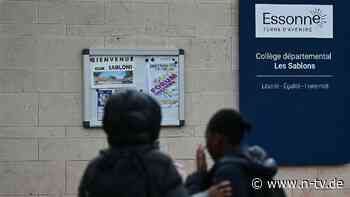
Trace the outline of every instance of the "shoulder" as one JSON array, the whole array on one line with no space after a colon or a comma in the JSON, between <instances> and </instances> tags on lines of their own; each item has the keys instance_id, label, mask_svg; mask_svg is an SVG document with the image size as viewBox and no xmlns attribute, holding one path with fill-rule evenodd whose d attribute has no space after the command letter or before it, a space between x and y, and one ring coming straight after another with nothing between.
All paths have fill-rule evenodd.
<instances>
[{"instance_id":1,"label":"shoulder","mask_svg":"<svg viewBox=\"0 0 350 197\"><path fill-rule=\"evenodd\" d=\"M236 163L232 163L226 162L225 163L221 163L214 165L213 170L214 175L230 175L232 176L233 174L238 175L243 173L243 167L240 165Z\"/></svg>"},{"instance_id":2,"label":"shoulder","mask_svg":"<svg viewBox=\"0 0 350 197\"><path fill-rule=\"evenodd\" d=\"M232 182L239 182L248 178L248 174L247 174L243 163L246 162L239 157L224 157L224 158L216 162L213 167L211 173L213 177L213 181L215 182L219 182L225 180L229 180Z\"/></svg>"},{"instance_id":3,"label":"shoulder","mask_svg":"<svg viewBox=\"0 0 350 197\"><path fill-rule=\"evenodd\" d=\"M86 178L91 177L92 177L94 173L98 170L98 167L103 159L101 155L100 155L96 157L90 161L88 163L85 169L85 176Z\"/></svg>"},{"instance_id":4,"label":"shoulder","mask_svg":"<svg viewBox=\"0 0 350 197\"><path fill-rule=\"evenodd\" d=\"M160 165L167 165L165 166L171 165L173 164L173 160L167 155L158 150L154 150L150 151L147 155L146 153L145 158L151 162L156 162Z\"/></svg>"},{"instance_id":5,"label":"shoulder","mask_svg":"<svg viewBox=\"0 0 350 197\"><path fill-rule=\"evenodd\" d=\"M158 150L153 150L146 154L145 156L145 160L151 172L154 173L155 176L163 177L164 175L173 176L179 176L177 171L175 165L174 161L167 155L163 153Z\"/></svg>"},{"instance_id":6,"label":"shoulder","mask_svg":"<svg viewBox=\"0 0 350 197\"><path fill-rule=\"evenodd\" d=\"M145 155L145 160L147 161L147 165L151 175L154 179L153 178L153 183L158 187L163 195L164 196L184 196L182 195L169 195L171 194L175 192L175 194L178 194L177 190L178 191L183 190L182 179L178 172L176 168L173 160L167 155L163 153L158 150L153 150L151 151Z\"/></svg>"},{"instance_id":7,"label":"shoulder","mask_svg":"<svg viewBox=\"0 0 350 197\"><path fill-rule=\"evenodd\" d=\"M213 169L216 171L242 171L244 167L246 161L244 158L233 156L225 156L214 164Z\"/></svg>"},{"instance_id":8,"label":"shoulder","mask_svg":"<svg viewBox=\"0 0 350 197\"><path fill-rule=\"evenodd\" d=\"M90 184L93 178L97 173L98 167L97 167L101 161L101 156L99 156L90 161L87 165L80 181L79 188L79 197L82 196L84 196L86 191Z\"/></svg>"}]
</instances>

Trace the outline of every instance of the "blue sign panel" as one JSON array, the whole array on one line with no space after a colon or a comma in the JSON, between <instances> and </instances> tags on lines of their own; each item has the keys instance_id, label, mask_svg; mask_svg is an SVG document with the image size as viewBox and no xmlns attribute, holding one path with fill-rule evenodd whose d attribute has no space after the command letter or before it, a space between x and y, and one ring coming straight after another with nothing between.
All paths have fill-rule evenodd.
<instances>
[{"instance_id":1,"label":"blue sign panel","mask_svg":"<svg viewBox=\"0 0 350 197\"><path fill-rule=\"evenodd\" d=\"M350 162L349 145L350 138L349 93L350 77L348 59L350 55L350 28L347 15L349 7L347 1L311 0L307 1L295 0L251 0L247 1L240 1L240 110L254 125L253 131L248 138L249 144L259 144L266 148L277 160L282 165L336 165Z\"/></svg>"}]
</instances>

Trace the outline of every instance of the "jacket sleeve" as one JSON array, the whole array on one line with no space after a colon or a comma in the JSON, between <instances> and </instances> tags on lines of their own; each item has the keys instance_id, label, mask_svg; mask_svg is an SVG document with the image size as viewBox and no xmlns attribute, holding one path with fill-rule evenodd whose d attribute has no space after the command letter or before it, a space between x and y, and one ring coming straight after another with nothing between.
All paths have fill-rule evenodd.
<instances>
[{"instance_id":1,"label":"jacket sleeve","mask_svg":"<svg viewBox=\"0 0 350 197\"><path fill-rule=\"evenodd\" d=\"M80 183L78 189L78 197L87 197L87 184L88 180L87 169L86 169L80 181Z\"/></svg>"},{"instance_id":2,"label":"jacket sleeve","mask_svg":"<svg viewBox=\"0 0 350 197\"><path fill-rule=\"evenodd\" d=\"M245 174L244 173L242 168L238 166L234 165L223 165L218 168L214 173L213 180L213 184L217 184L223 181L230 181L233 192L235 197L249 197L250 195L250 191L251 183L249 183L247 175Z\"/></svg>"},{"instance_id":3,"label":"jacket sleeve","mask_svg":"<svg viewBox=\"0 0 350 197\"><path fill-rule=\"evenodd\" d=\"M194 195L189 195L185 188L184 188L182 184L180 185L176 188L170 191L166 196L167 197L208 197L208 192L206 191L198 193L192 194Z\"/></svg>"},{"instance_id":4,"label":"jacket sleeve","mask_svg":"<svg viewBox=\"0 0 350 197\"><path fill-rule=\"evenodd\" d=\"M171 160L168 164L168 166L163 176L160 181L161 183L162 181L162 193L165 194L164 197L188 197L188 194L183 184L182 179L172 161Z\"/></svg>"},{"instance_id":5,"label":"jacket sleeve","mask_svg":"<svg viewBox=\"0 0 350 197\"><path fill-rule=\"evenodd\" d=\"M91 180L92 177L94 176L96 163L97 163L96 159L90 162L86 168L80 181L80 183L78 189L78 197L87 197L88 195L88 185Z\"/></svg>"},{"instance_id":6,"label":"jacket sleeve","mask_svg":"<svg viewBox=\"0 0 350 197\"><path fill-rule=\"evenodd\" d=\"M201 192L203 182L206 174L204 173L197 173L199 172L194 173L187 178L186 183L186 188L182 182L182 180L175 167L171 164L169 167L167 175L169 176L167 178L172 177L169 182L170 183L168 187L171 188L167 193L166 197L208 197L208 195L207 191ZM173 186L176 185L175 187Z\"/></svg>"},{"instance_id":7,"label":"jacket sleeve","mask_svg":"<svg viewBox=\"0 0 350 197\"><path fill-rule=\"evenodd\" d=\"M188 176L185 183L185 186L189 194L195 194L200 192L206 189L204 185L205 179L207 177L207 173L198 172L194 172L194 173Z\"/></svg>"},{"instance_id":8,"label":"jacket sleeve","mask_svg":"<svg viewBox=\"0 0 350 197\"><path fill-rule=\"evenodd\" d=\"M180 185L179 185L175 188L172 189L168 191L165 197L189 197L189 194L188 196L187 192L182 184Z\"/></svg>"}]
</instances>

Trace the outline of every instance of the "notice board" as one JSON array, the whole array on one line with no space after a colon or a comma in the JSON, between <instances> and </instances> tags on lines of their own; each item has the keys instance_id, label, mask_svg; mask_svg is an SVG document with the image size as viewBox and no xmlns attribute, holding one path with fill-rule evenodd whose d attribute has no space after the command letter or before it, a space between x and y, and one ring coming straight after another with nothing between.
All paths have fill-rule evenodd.
<instances>
[{"instance_id":1,"label":"notice board","mask_svg":"<svg viewBox=\"0 0 350 197\"><path fill-rule=\"evenodd\" d=\"M83 56L83 72L84 90L83 113L84 114L83 127L88 128L101 127L105 102L109 96L122 90L129 89L135 89L139 91L147 93L157 100L161 107L162 113L162 126L183 126L185 122L184 115L184 50L180 49L149 50L143 49L84 49L82 54Z\"/></svg>"},{"instance_id":2,"label":"notice board","mask_svg":"<svg viewBox=\"0 0 350 197\"><path fill-rule=\"evenodd\" d=\"M312 0L308 1L296 0L249 0L240 2L240 110L254 125L254 129L247 139L247 143L262 145L282 165L335 165L349 163L350 159L349 149L350 129L349 89L350 79L349 75L350 27L347 23L348 1Z\"/></svg>"}]
</instances>

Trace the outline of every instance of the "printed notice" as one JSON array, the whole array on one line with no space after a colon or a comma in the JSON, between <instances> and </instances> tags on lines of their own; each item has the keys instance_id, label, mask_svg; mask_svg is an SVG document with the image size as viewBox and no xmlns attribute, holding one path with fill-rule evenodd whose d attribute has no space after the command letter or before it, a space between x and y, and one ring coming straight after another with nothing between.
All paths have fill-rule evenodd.
<instances>
[{"instance_id":1,"label":"printed notice","mask_svg":"<svg viewBox=\"0 0 350 197\"><path fill-rule=\"evenodd\" d=\"M91 58L90 61L93 67L92 72L92 88L114 88L123 87L134 84L134 76L135 64L132 57L110 56L106 56L100 57Z\"/></svg>"},{"instance_id":2,"label":"printed notice","mask_svg":"<svg viewBox=\"0 0 350 197\"><path fill-rule=\"evenodd\" d=\"M98 121L102 121L104 112L104 107L107 100L113 93L113 90L107 90L97 89L97 119Z\"/></svg>"},{"instance_id":3,"label":"printed notice","mask_svg":"<svg viewBox=\"0 0 350 197\"><path fill-rule=\"evenodd\" d=\"M149 64L149 70L148 74L149 80L149 91L151 95L157 98L163 108L178 108L179 103L179 89L178 84L177 63L158 63L156 64Z\"/></svg>"}]
</instances>

